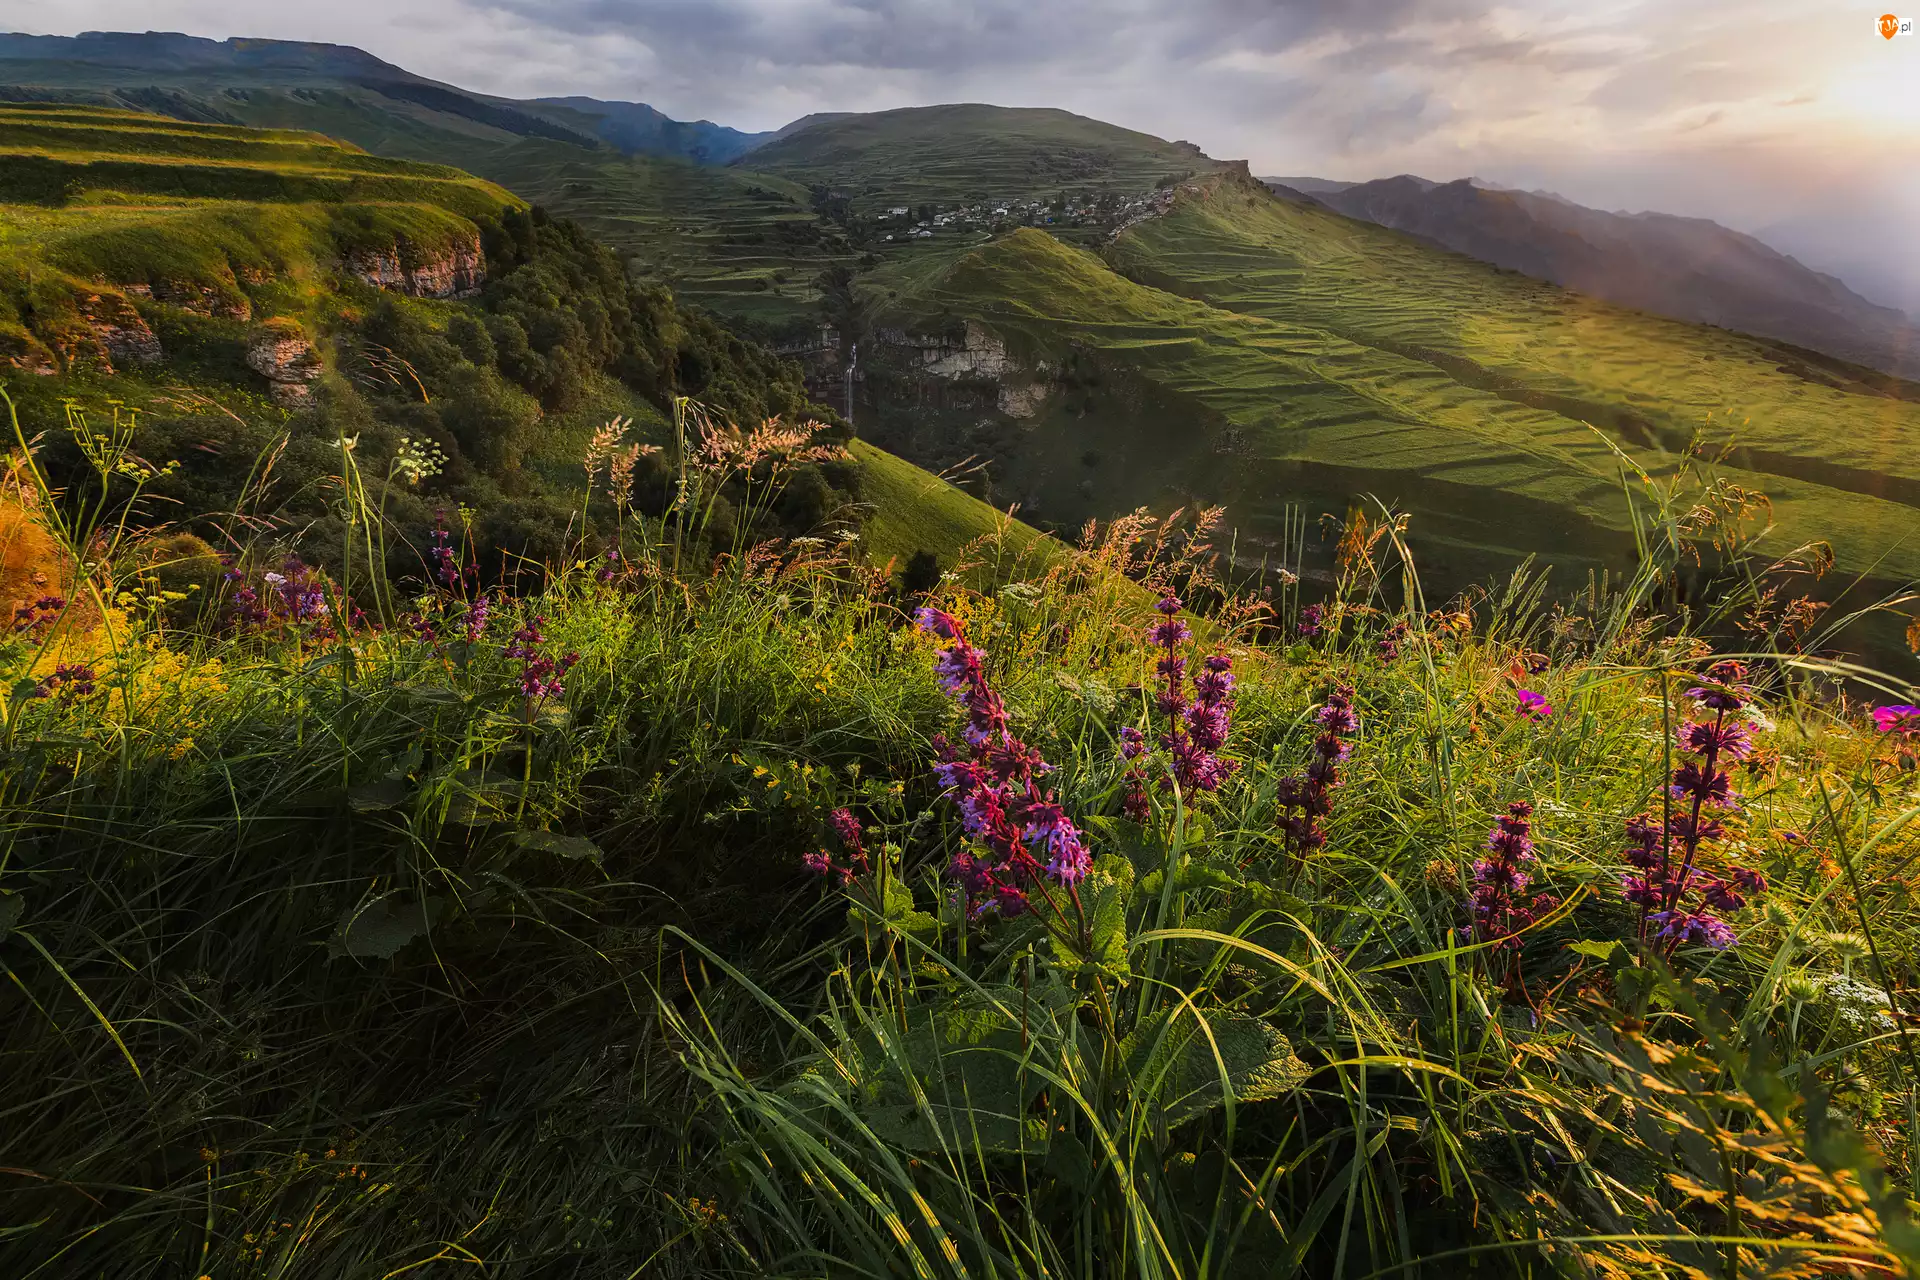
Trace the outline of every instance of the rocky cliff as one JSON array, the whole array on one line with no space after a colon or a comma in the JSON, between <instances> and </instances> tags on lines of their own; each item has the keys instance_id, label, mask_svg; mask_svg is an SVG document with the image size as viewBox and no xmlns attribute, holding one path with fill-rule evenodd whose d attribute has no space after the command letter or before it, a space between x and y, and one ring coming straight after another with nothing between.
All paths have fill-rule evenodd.
<instances>
[{"instance_id":1,"label":"rocky cliff","mask_svg":"<svg viewBox=\"0 0 1920 1280\"><path fill-rule=\"evenodd\" d=\"M1013 356L1002 339L975 321L968 321L960 335L914 333L899 329L882 331L878 336L880 344L905 359L917 374L948 382L993 383L997 410L1013 418L1030 418L1037 414L1048 392L1049 367L1043 360L1028 368Z\"/></svg>"},{"instance_id":2,"label":"rocky cliff","mask_svg":"<svg viewBox=\"0 0 1920 1280\"><path fill-rule=\"evenodd\" d=\"M443 299L469 298L478 294L485 278L485 263L477 231L469 238L457 239L437 251L425 252L402 242L387 248L358 251L348 255L345 266L351 273L380 288L401 292L410 296Z\"/></svg>"}]
</instances>

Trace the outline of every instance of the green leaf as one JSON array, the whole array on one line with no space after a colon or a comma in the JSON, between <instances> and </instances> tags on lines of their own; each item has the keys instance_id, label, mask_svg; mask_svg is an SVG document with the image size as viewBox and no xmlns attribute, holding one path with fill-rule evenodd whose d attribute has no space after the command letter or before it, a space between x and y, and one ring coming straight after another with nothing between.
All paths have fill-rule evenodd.
<instances>
[{"instance_id":1,"label":"green leaf","mask_svg":"<svg viewBox=\"0 0 1920 1280\"><path fill-rule=\"evenodd\" d=\"M1198 1011L1187 1005L1159 1011L1127 1037L1121 1047L1136 1094L1135 1101L1168 1129L1224 1105L1229 1091L1236 1102L1253 1102L1284 1096L1312 1074L1282 1033L1258 1019L1237 1011L1217 1009Z\"/></svg>"},{"instance_id":2,"label":"green leaf","mask_svg":"<svg viewBox=\"0 0 1920 1280\"><path fill-rule=\"evenodd\" d=\"M1577 954L1591 958L1612 963L1624 962L1628 955L1628 950L1619 939L1579 940L1565 944L1567 949Z\"/></svg>"},{"instance_id":3,"label":"green leaf","mask_svg":"<svg viewBox=\"0 0 1920 1280\"><path fill-rule=\"evenodd\" d=\"M1179 869L1174 880L1175 893L1185 893L1203 889L1218 889L1229 890L1239 888L1243 882L1240 877L1228 869L1218 866L1188 862ZM1133 900L1137 903L1158 899L1164 882L1164 872L1157 870L1148 874L1137 883L1133 892Z\"/></svg>"},{"instance_id":4,"label":"green leaf","mask_svg":"<svg viewBox=\"0 0 1920 1280\"><path fill-rule=\"evenodd\" d=\"M420 903L409 900L397 893L390 893L349 911L341 920L329 944L329 950L335 959L343 956L359 959L390 959L407 943L425 934L438 919L445 905L443 898L431 897Z\"/></svg>"},{"instance_id":5,"label":"green leaf","mask_svg":"<svg viewBox=\"0 0 1920 1280\"><path fill-rule=\"evenodd\" d=\"M457 691L446 687L412 685L400 687L397 692L410 701L428 706L464 706L467 700L465 696Z\"/></svg>"},{"instance_id":6,"label":"green leaf","mask_svg":"<svg viewBox=\"0 0 1920 1280\"><path fill-rule=\"evenodd\" d=\"M1037 1154L1047 1147L1046 1121L1030 1113L1034 1099L1047 1083L1027 1062L1058 1055L1060 1038L1071 1034L1072 993L1044 981L1029 991L1001 985L908 1005L901 1018L862 1031L840 1060L855 1071L855 1102L862 1120L883 1140L912 1151L953 1150Z\"/></svg>"},{"instance_id":7,"label":"green leaf","mask_svg":"<svg viewBox=\"0 0 1920 1280\"><path fill-rule=\"evenodd\" d=\"M4 941L13 928L20 920L24 912L24 898L21 894L11 891L0 891L0 942Z\"/></svg>"},{"instance_id":8,"label":"green leaf","mask_svg":"<svg viewBox=\"0 0 1920 1280\"><path fill-rule=\"evenodd\" d=\"M403 807L411 797L412 789L404 778L382 778L350 788L347 793L347 802L350 809L358 814L385 811Z\"/></svg>"},{"instance_id":9,"label":"green leaf","mask_svg":"<svg viewBox=\"0 0 1920 1280\"><path fill-rule=\"evenodd\" d=\"M567 859L592 861L596 866L604 864L604 852L593 840L542 830L516 832L510 840L518 849L552 853Z\"/></svg>"},{"instance_id":10,"label":"green leaf","mask_svg":"<svg viewBox=\"0 0 1920 1280\"><path fill-rule=\"evenodd\" d=\"M1134 865L1124 856L1108 853L1097 860L1087 875L1075 886L1080 909L1077 913L1067 889L1056 887L1049 890L1059 910L1050 933L1055 954L1066 966L1090 966L1124 982L1129 976L1126 908L1134 882ZM1036 891L1028 896L1038 911L1047 911L1044 897ZM1083 919L1086 953L1081 954Z\"/></svg>"}]
</instances>

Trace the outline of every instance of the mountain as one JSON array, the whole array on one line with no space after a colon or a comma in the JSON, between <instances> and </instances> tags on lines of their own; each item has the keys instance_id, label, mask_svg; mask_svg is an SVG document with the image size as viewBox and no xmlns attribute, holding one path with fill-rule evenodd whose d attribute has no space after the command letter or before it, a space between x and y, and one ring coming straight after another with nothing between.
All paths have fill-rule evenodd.
<instances>
[{"instance_id":1,"label":"mountain","mask_svg":"<svg viewBox=\"0 0 1920 1280\"><path fill-rule=\"evenodd\" d=\"M1136 194L1216 166L1197 146L1170 142L1060 110L955 104L812 118L734 163L757 171L846 192L855 211L868 214L896 204L1053 198L1063 192L1117 191Z\"/></svg>"},{"instance_id":2,"label":"mountain","mask_svg":"<svg viewBox=\"0 0 1920 1280\"><path fill-rule=\"evenodd\" d=\"M677 156L702 164L725 164L775 137L774 133L747 133L707 121L685 122L673 120L649 105L573 96L533 99L539 106L563 109L591 120L594 135L623 153Z\"/></svg>"},{"instance_id":3,"label":"mountain","mask_svg":"<svg viewBox=\"0 0 1920 1280\"><path fill-rule=\"evenodd\" d=\"M1357 184L1350 182L1305 176L1264 177L1259 180L1270 186L1283 186L1295 191L1311 195L1340 191Z\"/></svg>"},{"instance_id":4,"label":"mountain","mask_svg":"<svg viewBox=\"0 0 1920 1280\"><path fill-rule=\"evenodd\" d=\"M1338 212L1404 232L1476 258L1626 306L1789 342L1890 372L1920 376L1920 332L1904 313L1868 301L1835 277L1816 271L1754 238L1710 221L1655 213L1613 213L1587 208L1550 194L1491 188L1468 179L1438 184L1405 175L1312 194Z\"/></svg>"},{"instance_id":5,"label":"mountain","mask_svg":"<svg viewBox=\"0 0 1920 1280\"><path fill-rule=\"evenodd\" d=\"M577 97L522 101L474 93L416 75L354 47L327 44L238 38L220 41L171 33L88 33L73 37L0 34L0 97L15 100L70 100L151 110L203 122L318 128L367 148L422 159L446 159L449 143L464 150L534 138L629 154L669 156L704 164L721 164L747 151L762 137L705 122L678 122L643 104Z\"/></svg>"}]
</instances>

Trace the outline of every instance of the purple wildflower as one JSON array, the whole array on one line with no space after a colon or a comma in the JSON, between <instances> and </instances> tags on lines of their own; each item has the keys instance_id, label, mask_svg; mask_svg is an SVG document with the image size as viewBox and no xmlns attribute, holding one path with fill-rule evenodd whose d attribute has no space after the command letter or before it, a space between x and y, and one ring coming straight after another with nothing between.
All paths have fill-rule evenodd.
<instances>
[{"instance_id":1,"label":"purple wildflower","mask_svg":"<svg viewBox=\"0 0 1920 1280\"><path fill-rule=\"evenodd\" d=\"M1880 706L1871 713L1877 732L1884 734L1895 734L1907 737L1920 737L1920 707L1906 704Z\"/></svg>"},{"instance_id":2,"label":"purple wildflower","mask_svg":"<svg viewBox=\"0 0 1920 1280\"><path fill-rule=\"evenodd\" d=\"M1732 929L1710 912L1703 910L1690 912L1683 909L1671 909L1650 914L1649 920L1656 928L1658 936L1667 940L1670 948L1689 943L1724 950L1734 945L1737 939Z\"/></svg>"},{"instance_id":3,"label":"purple wildflower","mask_svg":"<svg viewBox=\"0 0 1920 1280\"><path fill-rule=\"evenodd\" d=\"M1731 867L1724 877L1708 873L1698 862L1703 848L1726 837L1726 828L1712 811L1736 808L1737 800L1726 765L1750 756L1755 751L1749 726L1731 717L1746 705L1745 667L1729 660L1710 667L1703 683L1688 690L1688 697L1712 718L1682 723L1676 735L1676 748L1688 758L1675 767L1667 791L1682 807L1661 822L1643 814L1628 822L1626 860L1640 872L1622 877L1622 898L1640 908L1639 938L1644 942L1656 938L1669 955L1680 945L1705 945L1719 950L1734 945L1737 936L1714 912L1740 910L1766 889L1766 879L1757 869Z\"/></svg>"},{"instance_id":4,"label":"purple wildflower","mask_svg":"<svg viewBox=\"0 0 1920 1280\"><path fill-rule=\"evenodd\" d=\"M1161 682L1155 703L1166 718L1167 728L1158 741L1172 763L1168 781L1179 788L1188 805L1200 794L1216 790L1238 766L1213 754L1225 744L1230 731L1234 681L1229 657L1219 653L1202 660L1202 672L1193 678L1191 695L1188 689L1188 660L1178 647L1192 637L1189 629L1172 616L1182 607L1179 599L1169 593L1155 606L1165 619L1148 630L1147 640L1162 653L1154 665Z\"/></svg>"},{"instance_id":5,"label":"purple wildflower","mask_svg":"<svg viewBox=\"0 0 1920 1280\"><path fill-rule=\"evenodd\" d=\"M468 605L464 623L464 638L468 644L477 644L483 637L488 625L492 608L490 596L484 593Z\"/></svg>"},{"instance_id":6,"label":"purple wildflower","mask_svg":"<svg viewBox=\"0 0 1920 1280\"><path fill-rule=\"evenodd\" d=\"M607 585L612 583L617 579L621 565L621 554L616 548L609 548L604 555L603 562L596 574L596 580L602 585Z\"/></svg>"},{"instance_id":7,"label":"purple wildflower","mask_svg":"<svg viewBox=\"0 0 1920 1280\"><path fill-rule=\"evenodd\" d=\"M1750 728L1744 723L1721 719L1711 722L1686 722L1678 732L1678 747L1683 753L1701 755L1713 754L1720 761L1736 761L1747 758L1754 750Z\"/></svg>"},{"instance_id":8,"label":"purple wildflower","mask_svg":"<svg viewBox=\"0 0 1920 1280\"><path fill-rule=\"evenodd\" d=\"M1520 688L1517 695L1519 713L1538 721L1543 721L1554 715L1554 708L1543 695L1529 689Z\"/></svg>"},{"instance_id":9,"label":"purple wildflower","mask_svg":"<svg viewBox=\"0 0 1920 1280\"><path fill-rule=\"evenodd\" d=\"M446 525L444 511L435 511L435 526L429 551L433 575L442 587L450 589L458 585L461 580L461 572L456 553L451 543L450 531Z\"/></svg>"},{"instance_id":10,"label":"purple wildflower","mask_svg":"<svg viewBox=\"0 0 1920 1280\"><path fill-rule=\"evenodd\" d=\"M1511 953L1505 980L1509 991L1517 997L1521 989L1519 954L1523 930L1559 906L1558 898L1545 894L1523 897L1533 878L1528 866L1536 861L1531 834L1532 804L1516 800L1497 818L1486 843L1490 856L1475 861L1472 870L1473 885L1469 902L1472 924L1465 932L1475 941L1494 944L1494 950Z\"/></svg>"},{"instance_id":11,"label":"purple wildflower","mask_svg":"<svg viewBox=\"0 0 1920 1280\"><path fill-rule=\"evenodd\" d=\"M810 870L820 875L837 874L843 887L850 885L856 876L866 873L870 868L869 858L864 846L864 829L849 809L842 807L831 811L827 823L843 848L847 860L837 863L825 849L803 855L803 864Z\"/></svg>"},{"instance_id":12,"label":"purple wildflower","mask_svg":"<svg viewBox=\"0 0 1920 1280\"><path fill-rule=\"evenodd\" d=\"M536 615L513 633L503 651L507 659L520 661L522 665L519 684L522 695L533 703L564 693L564 676L579 659L578 653L568 653L557 660L544 652L545 637L540 630L545 618Z\"/></svg>"},{"instance_id":13,"label":"purple wildflower","mask_svg":"<svg viewBox=\"0 0 1920 1280\"><path fill-rule=\"evenodd\" d=\"M1377 643L1378 652L1383 662L1391 663L1397 660L1400 655L1400 646L1408 634L1409 628L1406 622L1400 620L1383 632Z\"/></svg>"},{"instance_id":14,"label":"purple wildflower","mask_svg":"<svg viewBox=\"0 0 1920 1280\"><path fill-rule=\"evenodd\" d=\"M1309 762L1303 774L1281 780L1276 790L1276 799L1282 808L1300 810L1281 817L1279 824L1297 864L1326 842L1319 822L1332 812L1331 791L1340 784L1338 766L1351 750L1346 738L1360 731L1359 720L1352 707L1353 689L1337 684L1315 718L1321 730L1312 743Z\"/></svg>"},{"instance_id":15,"label":"purple wildflower","mask_svg":"<svg viewBox=\"0 0 1920 1280\"><path fill-rule=\"evenodd\" d=\"M959 850L949 865L949 875L960 885L970 916L992 909L1009 916L1025 910L1029 889L1047 894L1047 879L1070 886L1087 873L1092 861L1079 834L1051 792L1044 791L1039 780L1052 771L1040 753L1011 732L1003 702L986 681L983 653L969 643L959 622L943 611L928 605L916 611L915 622L924 632L950 642L935 658L935 673L968 716L962 735L964 749L939 738L935 776L960 813L965 835L979 847Z\"/></svg>"},{"instance_id":16,"label":"purple wildflower","mask_svg":"<svg viewBox=\"0 0 1920 1280\"><path fill-rule=\"evenodd\" d=\"M1323 629L1322 624L1324 613L1321 605L1308 605L1301 610L1298 627L1298 633L1301 639L1311 639L1319 636Z\"/></svg>"},{"instance_id":17,"label":"purple wildflower","mask_svg":"<svg viewBox=\"0 0 1920 1280\"><path fill-rule=\"evenodd\" d=\"M63 701L70 701L89 696L95 692L96 672L87 664L59 664L51 674L40 681L33 695L41 698L53 696Z\"/></svg>"},{"instance_id":18,"label":"purple wildflower","mask_svg":"<svg viewBox=\"0 0 1920 1280\"><path fill-rule=\"evenodd\" d=\"M17 633L36 633L42 631L52 624L66 607L66 598L50 594L42 596L30 603L24 603L16 607L11 628Z\"/></svg>"},{"instance_id":19,"label":"purple wildflower","mask_svg":"<svg viewBox=\"0 0 1920 1280\"><path fill-rule=\"evenodd\" d=\"M296 556L289 556L283 564L281 572L264 574L265 581L273 587L289 620L298 623L318 623L327 616L329 610L326 602L323 579Z\"/></svg>"},{"instance_id":20,"label":"purple wildflower","mask_svg":"<svg viewBox=\"0 0 1920 1280\"><path fill-rule=\"evenodd\" d=\"M245 628L262 626L268 619L268 611L252 587L244 585L235 590L230 604L235 625Z\"/></svg>"}]
</instances>

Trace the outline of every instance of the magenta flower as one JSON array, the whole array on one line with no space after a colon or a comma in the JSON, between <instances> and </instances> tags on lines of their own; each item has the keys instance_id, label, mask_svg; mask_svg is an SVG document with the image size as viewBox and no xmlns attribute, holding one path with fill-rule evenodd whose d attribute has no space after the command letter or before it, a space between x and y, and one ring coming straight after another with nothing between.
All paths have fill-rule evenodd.
<instances>
[{"instance_id":1,"label":"magenta flower","mask_svg":"<svg viewBox=\"0 0 1920 1280\"><path fill-rule=\"evenodd\" d=\"M577 653L569 653L556 659L543 652L545 638L539 629L545 618L536 615L514 632L503 650L504 656L522 663L519 686L524 697L535 702L564 693L564 677L580 657Z\"/></svg>"},{"instance_id":2,"label":"magenta flower","mask_svg":"<svg viewBox=\"0 0 1920 1280\"><path fill-rule=\"evenodd\" d=\"M464 637L469 644L477 644L484 634L489 623L492 606L490 596L484 593L468 606L464 622Z\"/></svg>"},{"instance_id":3,"label":"magenta flower","mask_svg":"<svg viewBox=\"0 0 1920 1280\"><path fill-rule=\"evenodd\" d=\"M1701 945L1723 950L1736 942L1734 931L1713 912L1740 910L1767 887L1764 875L1750 868L1732 866L1724 877L1709 873L1698 864L1703 848L1726 837L1726 829L1712 811L1735 808L1738 803L1726 765L1751 755L1754 749L1749 726L1731 717L1746 705L1745 667L1729 660L1710 667L1704 683L1688 690L1688 697L1711 718L1684 722L1676 733L1676 747L1686 758L1672 773L1668 792L1681 806L1662 822L1643 814L1628 822L1625 860L1639 871L1622 877L1622 897L1640 909L1639 937L1643 943L1656 938L1669 955L1680 945Z\"/></svg>"},{"instance_id":4,"label":"magenta flower","mask_svg":"<svg viewBox=\"0 0 1920 1280\"><path fill-rule=\"evenodd\" d=\"M1315 718L1321 730L1311 745L1309 762L1302 774L1283 779L1277 784L1275 798L1280 807L1300 811L1282 816L1278 823L1297 865L1327 841L1319 822L1332 812L1332 792L1339 784L1339 764L1346 759L1351 747L1345 738L1359 732L1360 721L1352 706L1353 689L1344 685L1336 685Z\"/></svg>"},{"instance_id":5,"label":"magenta flower","mask_svg":"<svg viewBox=\"0 0 1920 1280\"><path fill-rule=\"evenodd\" d=\"M1904 704L1881 706L1871 713L1877 732L1885 734L1898 734L1904 736L1920 736L1920 707Z\"/></svg>"},{"instance_id":6,"label":"magenta flower","mask_svg":"<svg viewBox=\"0 0 1920 1280\"><path fill-rule=\"evenodd\" d=\"M1656 926L1658 936L1667 940L1671 947L1685 944L1702 945L1718 950L1724 950L1734 945L1737 939L1732 929L1710 912L1703 910L1689 912L1681 908L1651 914L1648 921Z\"/></svg>"},{"instance_id":7,"label":"magenta flower","mask_svg":"<svg viewBox=\"0 0 1920 1280\"><path fill-rule=\"evenodd\" d=\"M870 870L869 858L864 848L864 829L850 810L843 807L833 810L829 815L828 826L843 846L845 862L836 861L825 848L802 855L802 862L810 871L823 876L831 874L838 876L842 887L852 884L853 878Z\"/></svg>"},{"instance_id":8,"label":"magenta flower","mask_svg":"<svg viewBox=\"0 0 1920 1280\"><path fill-rule=\"evenodd\" d=\"M1088 872L1092 860L1078 832L1052 794L1039 785L1052 769L1039 753L1010 730L1004 704L985 679L983 653L968 642L957 619L930 605L915 612L916 623L923 631L952 643L936 654L934 666L943 686L966 714L962 749L936 738L940 759L933 768L936 778L960 814L964 834L979 847L962 849L953 857L947 872L961 887L972 915L991 909L1010 916L1026 909L1029 889L1045 893L1047 879L1070 887Z\"/></svg>"},{"instance_id":9,"label":"magenta flower","mask_svg":"<svg viewBox=\"0 0 1920 1280\"><path fill-rule=\"evenodd\" d=\"M1532 804L1516 800L1497 818L1486 843L1490 856L1475 861L1472 868L1473 885L1469 902L1472 925L1461 932L1474 941L1495 944L1495 951L1511 953L1504 979L1510 991L1518 991L1521 983L1520 960L1521 932L1559 906L1558 898L1545 894L1523 897L1533 878L1528 866L1536 861L1531 834Z\"/></svg>"},{"instance_id":10,"label":"magenta flower","mask_svg":"<svg viewBox=\"0 0 1920 1280\"><path fill-rule=\"evenodd\" d=\"M450 532L446 524L444 511L436 511L435 524L428 556L432 564L432 575L443 588L452 588L461 581L461 572L456 554L451 543Z\"/></svg>"},{"instance_id":11,"label":"magenta flower","mask_svg":"<svg viewBox=\"0 0 1920 1280\"><path fill-rule=\"evenodd\" d=\"M1521 687L1518 691L1518 712L1537 721L1543 721L1554 715L1554 708L1542 694Z\"/></svg>"}]
</instances>

